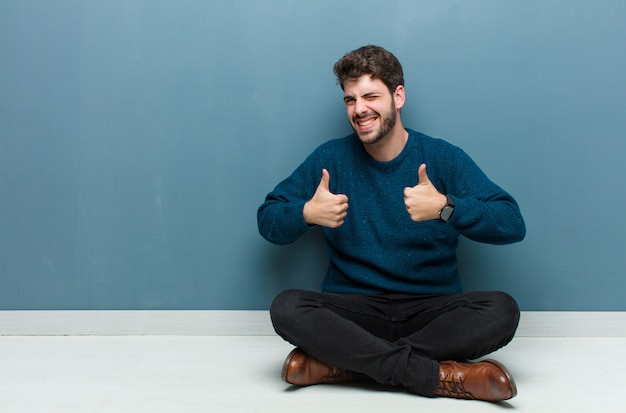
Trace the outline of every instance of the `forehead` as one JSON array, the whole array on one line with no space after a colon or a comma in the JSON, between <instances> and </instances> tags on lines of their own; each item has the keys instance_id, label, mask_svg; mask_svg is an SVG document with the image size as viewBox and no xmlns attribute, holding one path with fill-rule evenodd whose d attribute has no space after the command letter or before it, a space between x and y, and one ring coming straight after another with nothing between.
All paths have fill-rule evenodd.
<instances>
[{"instance_id":1,"label":"forehead","mask_svg":"<svg viewBox=\"0 0 626 413\"><path fill-rule=\"evenodd\" d=\"M385 93L390 94L385 84L379 79L372 78L370 75L363 75L357 79L351 80L346 80L344 83L344 96L361 96L370 93Z\"/></svg>"}]
</instances>

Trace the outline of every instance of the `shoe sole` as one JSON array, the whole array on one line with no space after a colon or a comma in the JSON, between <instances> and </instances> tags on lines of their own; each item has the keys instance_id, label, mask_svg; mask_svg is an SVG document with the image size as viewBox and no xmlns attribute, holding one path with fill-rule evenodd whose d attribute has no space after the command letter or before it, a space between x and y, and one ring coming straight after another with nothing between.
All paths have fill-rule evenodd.
<instances>
[{"instance_id":1,"label":"shoe sole","mask_svg":"<svg viewBox=\"0 0 626 413\"><path fill-rule=\"evenodd\" d=\"M494 365L500 369L504 373L508 380L511 386L511 390L512 394L511 395L507 400L512 398L516 396L517 394L517 389L516 384L512 375L508 369L501 363L496 360L492 359L486 359L480 361Z\"/></svg>"},{"instance_id":2,"label":"shoe sole","mask_svg":"<svg viewBox=\"0 0 626 413\"><path fill-rule=\"evenodd\" d=\"M289 364L294 355L302 351L298 348L294 348L288 355L285 360L281 371L281 379L285 382L291 384L287 379L288 369Z\"/></svg>"}]
</instances>

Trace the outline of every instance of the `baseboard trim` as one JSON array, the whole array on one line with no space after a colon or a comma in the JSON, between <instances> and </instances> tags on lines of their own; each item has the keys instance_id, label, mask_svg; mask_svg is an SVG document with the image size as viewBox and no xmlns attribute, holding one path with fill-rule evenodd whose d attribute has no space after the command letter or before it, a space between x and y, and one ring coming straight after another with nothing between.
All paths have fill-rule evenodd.
<instances>
[{"instance_id":1,"label":"baseboard trim","mask_svg":"<svg viewBox=\"0 0 626 413\"><path fill-rule=\"evenodd\" d=\"M105 311L0 311L0 336L101 335L202 335L225 336L266 336L275 334L267 311L141 311L121 311L107 310ZM626 337L626 312L523 312L517 333L517 337Z\"/></svg>"},{"instance_id":2,"label":"baseboard trim","mask_svg":"<svg viewBox=\"0 0 626 413\"><path fill-rule=\"evenodd\" d=\"M192 311L140 310L122 311L112 310L98 311L0 311L0 335L208 335L223 336L270 335L274 334L267 311Z\"/></svg>"}]
</instances>

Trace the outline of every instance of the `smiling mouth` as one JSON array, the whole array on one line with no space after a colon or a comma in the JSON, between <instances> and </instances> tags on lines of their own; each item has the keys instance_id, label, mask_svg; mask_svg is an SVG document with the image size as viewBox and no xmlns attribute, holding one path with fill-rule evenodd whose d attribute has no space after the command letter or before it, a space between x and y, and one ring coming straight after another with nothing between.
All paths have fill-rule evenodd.
<instances>
[{"instance_id":1,"label":"smiling mouth","mask_svg":"<svg viewBox=\"0 0 626 413\"><path fill-rule=\"evenodd\" d=\"M364 118L356 120L355 123L358 125L359 129L366 130L370 128L376 121L377 117L366 117L368 118Z\"/></svg>"}]
</instances>

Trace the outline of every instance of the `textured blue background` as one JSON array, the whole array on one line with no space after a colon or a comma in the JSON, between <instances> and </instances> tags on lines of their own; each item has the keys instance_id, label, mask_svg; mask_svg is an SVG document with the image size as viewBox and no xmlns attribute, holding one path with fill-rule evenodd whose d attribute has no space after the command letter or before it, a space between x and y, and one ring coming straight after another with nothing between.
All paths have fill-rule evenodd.
<instances>
[{"instance_id":1,"label":"textured blue background","mask_svg":"<svg viewBox=\"0 0 626 413\"><path fill-rule=\"evenodd\" d=\"M502 289L516 296L523 310L626 310L626 218L625 157L626 151L626 2L622 0L527 0L315 1L57 0L0 0L0 309L266 309L275 293L287 287L318 288L327 262L317 231L290 246L279 247L268 244L256 232L256 210L266 193L297 166L318 143L349 133L340 91L330 69L341 55L365 44L378 44L394 52L404 65L408 101L403 111L404 125L462 146L491 178L517 197L527 222L528 238L520 244L498 247L464 241L459 252L465 289Z\"/></svg>"}]
</instances>

